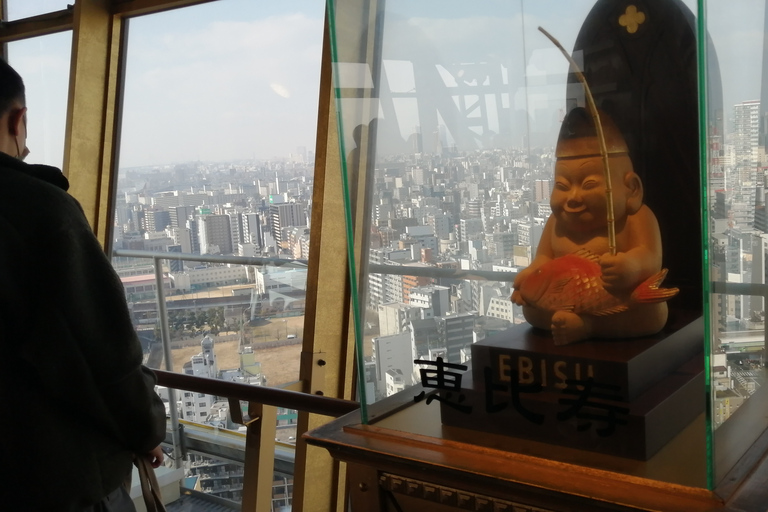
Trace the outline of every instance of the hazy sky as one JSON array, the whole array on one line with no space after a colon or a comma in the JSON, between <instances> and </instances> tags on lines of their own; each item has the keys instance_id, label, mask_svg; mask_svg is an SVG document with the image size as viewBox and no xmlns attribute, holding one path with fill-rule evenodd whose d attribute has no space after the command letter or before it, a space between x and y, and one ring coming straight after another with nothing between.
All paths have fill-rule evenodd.
<instances>
[{"instance_id":1,"label":"hazy sky","mask_svg":"<svg viewBox=\"0 0 768 512\"><path fill-rule=\"evenodd\" d=\"M228 0L131 20L130 27L121 165L128 166L199 159L209 160L286 157L301 145L314 151L324 11L324 3L316 1L258 2L251 0Z\"/></svg>"},{"instance_id":2,"label":"hazy sky","mask_svg":"<svg viewBox=\"0 0 768 512\"><path fill-rule=\"evenodd\" d=\"M120 163L122 167L162 164L194 160L217 161L233 159L287 157L301 145L314 152L324 9L324 2L316 0L290 0L278 2L247 0L224 0L217 2L130 19ZM24 76L28 89L30 162L61 164L71 40L68 33L11 44L9 60ZM60 2L50 1L55 8L60 8Z\"/></svg>"},{"instance_id":3,"label":"hazy sky","mask_svg":"<svg viewBox=\"0 0 768 512\"><path fill-rule=\"evenodd\" d=\"M286 157L300 146L314 151L324 2L320 0L224 0L131 20L120 163L124 167L202 160ZM463 57L472 62L478 54L508 60L510 66L523 66L518 45L524 40L529 57L525 60L529 79L564 73L568 65L535 28L542 24L570 48L593 0L486 0L477 3L463 0L387 0L387 54L407 61L409 52L418 52L411 39L397 39L394 26L417 28L422 41L459 63ZM66 33L10 44L10 61L24 76L28 89L31 161L61 165L71 43L71 35ZM708 3L708 26L718 52L723 77L726 108L737 101L759 98L764 2L757 0L731 0ZM10 16L16 18L64 8L66 0L9 0ZM553 86L539 86L528 98L514 97L509 101L527 101L532 107L559 93ZM393 89L408 87L407 74L392 73ZM402 120L405 128L419 123L415 110ZM389 69L403 68L402 62L389 64ZM695 11L695 1L684 2ZM520 17L521 5L526 19Z\"/></svg>"}]
</instances>

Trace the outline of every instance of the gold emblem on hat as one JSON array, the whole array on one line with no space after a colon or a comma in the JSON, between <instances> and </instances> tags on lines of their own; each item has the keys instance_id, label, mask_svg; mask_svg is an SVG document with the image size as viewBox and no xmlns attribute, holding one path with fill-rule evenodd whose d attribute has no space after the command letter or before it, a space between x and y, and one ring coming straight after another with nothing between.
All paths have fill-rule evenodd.
<instances>
[{"instance_id":1,"label":"gold emblem on hat","mask_svg":"<svg viewBox=\"0 0 768 512\"><path fill-rule=\"evenodd\" d=\"M628 5L624 14L619 17L619 24L627 29L628 33L632 34L636 33L640 25L646 21L646 17L645 13L638 11L636 5Z\"/></svg>"}]
</instances>

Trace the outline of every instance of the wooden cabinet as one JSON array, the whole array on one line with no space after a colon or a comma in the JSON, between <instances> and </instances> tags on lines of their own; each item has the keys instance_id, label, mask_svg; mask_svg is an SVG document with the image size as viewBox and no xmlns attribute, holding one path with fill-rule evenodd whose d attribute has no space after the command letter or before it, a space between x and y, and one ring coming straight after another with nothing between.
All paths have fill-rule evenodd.
<instances>
[{"instance_id":1,"label":"wooden cabinet","mask_svg":"<svg viewBox=\"0 0 768 512\"><path fill-rule=\"evenodd\" d=\"M719 489L724 498L706 489L706 461L700 448L705 446L703 418L697 420L651 460L641 462L442 425L438 404L414 403L412 398L397 395L371 406L368 425L359 424L359 414L352 413L306 434L304 438L308 443L326 448L334 458L347 463L349 501L352 512L391 511L413 512L466 510L496 512L541 512L657 510L666 512L723 511L765 511L768 507L768 490L765 485L768 467L764 461L739 487ZM750 453L765 453L763 437Z\"/></svg>"}]
</instances>

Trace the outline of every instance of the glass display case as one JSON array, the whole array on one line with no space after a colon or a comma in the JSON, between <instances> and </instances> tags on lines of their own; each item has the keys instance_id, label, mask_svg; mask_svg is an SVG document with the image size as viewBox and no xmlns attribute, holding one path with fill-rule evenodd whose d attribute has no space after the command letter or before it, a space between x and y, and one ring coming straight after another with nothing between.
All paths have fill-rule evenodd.
<instances>
[{"instance_id":1,"label":"glass display case","mask_svg":"<svg viewBox=\"0 0 768 512\"><path fill-rule=\"evenodd\" d=\"M765 309L768 232L765 193L768 134L768 76L765 2L723 3L670 0L524 0L483 2L379 0L337 0L329 6L335 88L347 215L361 407L360 430L442 443L454 442L694 489L717 490L743 478L763 453L761 436L766 429Z\"/></svg>"}]
</instances>

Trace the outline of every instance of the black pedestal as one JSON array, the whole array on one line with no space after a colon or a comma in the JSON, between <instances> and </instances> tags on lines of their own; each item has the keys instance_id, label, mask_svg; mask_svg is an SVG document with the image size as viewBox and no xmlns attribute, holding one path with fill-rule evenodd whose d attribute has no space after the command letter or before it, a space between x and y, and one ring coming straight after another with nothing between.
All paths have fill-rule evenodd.
<instances>
[{"instance_id":1,"label":"black pedestal","mask_svg":"<svg viewBox=\"0 0 768 512\"><path fill-rule=\"evenodd\" d=\"M503 382L511 380L511 373L517 373L521 383L540 383L545 390L558 392L562 390L566 379L585 379L591 376L595 382L605 385L618 386L616 393L624 400L633 400L703 350L703 319L681 314L677 314L663 331L653 336L615 340L591 340L564 346L555 346L549 333L535 329L527 324L517 325L471 346L475 390L479 389L483 381L483 370L490 367L495 380Z\"/></svg>"},{"instance_id":2,"label":"black pedestal","mask_svg":"<svg viewBox=\"0 0 768 512\"><path fill-rule=\"evenodd\" d=\"M650 458L704 410L703 320L680 315L661 333L650 337L611 341L590 341L562 347L554 346L551 337L526 325L515 327L472 346L472 370L464 375L461 391L440 391L442 420L444 424L643 460Z\"/></svg>"}]
</instances>

